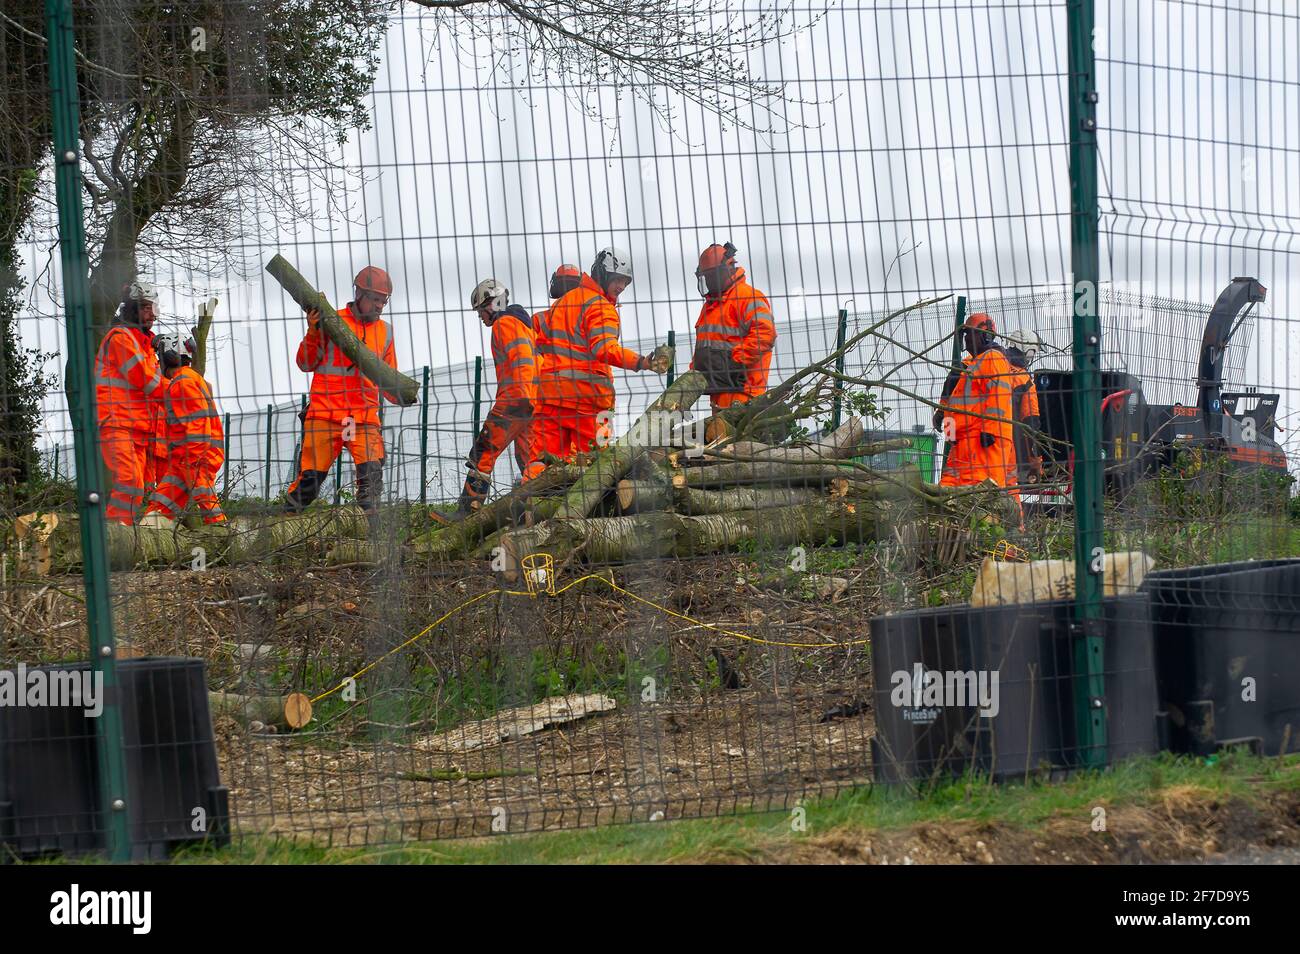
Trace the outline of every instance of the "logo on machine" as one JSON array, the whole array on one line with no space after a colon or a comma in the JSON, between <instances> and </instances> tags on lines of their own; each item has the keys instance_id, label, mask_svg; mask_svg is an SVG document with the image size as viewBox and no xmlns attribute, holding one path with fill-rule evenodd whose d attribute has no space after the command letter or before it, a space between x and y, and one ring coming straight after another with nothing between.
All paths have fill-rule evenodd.
<instances>
[{"instance_id":1,"label":"logo on machine","mask_svg":"<svg viewBox=\"0 0 1300 954\"><path fill-rule=\"evenodd\" d=\"M1000 708L999 695L999 675L997 671L978 670L952 671L928 670L918 661L910 672L902 669L891 674L891 704L903 710L904 721L922 725L933 723L939 716L942 709L951 707L976 708L982 718L995 718Z\"/></svg>"}]
</instances>

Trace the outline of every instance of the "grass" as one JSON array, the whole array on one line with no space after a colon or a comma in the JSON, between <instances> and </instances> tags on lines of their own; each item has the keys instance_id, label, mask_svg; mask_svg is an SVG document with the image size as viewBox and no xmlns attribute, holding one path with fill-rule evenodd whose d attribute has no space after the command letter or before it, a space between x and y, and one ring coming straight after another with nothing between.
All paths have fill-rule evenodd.
<instances>
[{"instance_id":1,"label":"grass","mask_svg":"<svg viewBox=\"0 0 1300 954\"><path fill-rule=\"evenodd\" d=\"M971 822L1035 831L1052 817L1076 817L1086 826L1096 805L1112 808L1151 804L1167 791L1207 803L1233 799L1256 803L1263 794L1284 790L1300 791L1300 756L1265 758L1233 753L1209 759L1163 756L1131 761L1104 772L1083 774L1066 781L993 786L980 779L958 780L917 796L900 789L866 788L806 806L805 831L794 831L791 811L617 826L570 831L413 844L368 849L328 848L248 837L231 848L216 852L196 852L178 857L182 863L341 864L392 863L415 864L579 864L704 862L779 859L801 839L823 834L902 830L921 823Z\"/></svg>"}]
</instances>

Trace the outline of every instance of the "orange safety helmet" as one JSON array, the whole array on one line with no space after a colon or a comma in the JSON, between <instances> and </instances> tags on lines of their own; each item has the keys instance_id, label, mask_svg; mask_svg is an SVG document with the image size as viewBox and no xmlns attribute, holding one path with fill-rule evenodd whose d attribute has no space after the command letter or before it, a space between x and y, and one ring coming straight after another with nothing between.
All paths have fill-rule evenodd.
<instances>
[{"instance_id":1,"label":"orange safety helmet","mask_svg":"<svg viewBox=\"0 0 1300 954\"><path fill-rule=\"evenodd\" d=\"M563 264L556 268L551 277L548 292L550 298L558 299L568 292L578 287L581 282L582 272L577 266L569 264Z\"/></svg>"},{"instance_id":2,"label":"orange safety helmet","mask_svg":"<svg viewBox=\"0 0 1300 954\"><path fill-rule=\"evenodd\" d=\"M737 269L735 257L738 250L730 241L724 245L712 244L701 253L696 273L697 283L700 294L704 296L719 295L732 285Z\"/></svg>"},{"instance_id":3,"label":"orange safety helmet","mask_svg":"<svg viewBox=\"0 0 1300 954\"><path fill-rule=\"evenodd\" d=\"M963 324L964 337L966 350L976 357L993 345L997 329L994 321L988 313L972 313Z\"/></svg>"},{"instance_id":4,"label":"orange safety helmet","mask_svg":"<svg viewBox=\"0 0 1300 954\"><path fill-rule=\"evenodd\" d=\"M393 294L393 284L387 272L381 268L371 265L367 265L358 272L354 280L354 291L366 291L383 296L385 300Z\"/></svg>"}]
</instances>

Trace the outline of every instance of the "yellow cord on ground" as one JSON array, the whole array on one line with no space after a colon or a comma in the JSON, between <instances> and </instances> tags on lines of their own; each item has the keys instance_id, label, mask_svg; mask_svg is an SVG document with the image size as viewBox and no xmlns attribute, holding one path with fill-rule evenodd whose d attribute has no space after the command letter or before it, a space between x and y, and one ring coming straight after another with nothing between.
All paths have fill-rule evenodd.
<instances>
[{"instance_id":1,"label":"yellow cord on ground","mask_svg":"<svg viewBox=\"0 0 1300 954\"><path fill-rule=\"evenodd\" d=\"M870 641L864 638L842 642L811 643L770 640L722 628L696 619L646 599L618 585L612 580L598 574L589 574L575 580L556 590L553 595L557 596L588 580L600 581L619 593L672 617L723 635L756 644L798 649L841 648L866 644ZM453 616L477 602L496 595L527 596L534 598L540 594L531 590L508 590L497 588L478 594L450 610L417 634L381 656L334 687L312 698L310 703L314 704L338 692L375 668L387 659L409 647Z\"/></svg>"}]
</instances>

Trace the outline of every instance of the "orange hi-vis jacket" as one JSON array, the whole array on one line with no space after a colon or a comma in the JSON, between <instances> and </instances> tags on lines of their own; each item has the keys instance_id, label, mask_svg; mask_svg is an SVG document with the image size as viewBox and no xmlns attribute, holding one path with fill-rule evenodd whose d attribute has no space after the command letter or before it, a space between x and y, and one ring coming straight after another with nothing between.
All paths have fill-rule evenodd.
<instances>
[{"instance_id":1,"label":"orange hi-vis jacket","mask_svg":"<svg viewBox=\"0 0 1300 954\"><path fill-rule=\"evenodd\" d=\"M536 350L544 358L536 387L540 404L569 407L587 414L614 408L615 400L612 367L635 370L640 356L619 344L620 320L614 303L585 272L578 287L566 293L544 316L537 333Z\"/></svg>"},{"instance_id":2,"label":"orange hi-vis jacket","mask_svg":"<svg viewBox=\"0 0 1300 954\"><path fill-rule=\"evenodd\" d=\"M162 400L163 375L149 335L144 330L116 324L107 333L101 343L96 357L95 374L98 426L123 428L138 434L143 442L153 437L156 419L153 406Z\"/></svg>"},{"instance_id":3,"label":"orange hi-vis jacket","mask_svg":"<svg viewBox=\"0 0 1300 954\"><path fill-rule=\"evenodd\" d=\"M942 403L944 413L953 420L951 433L957 442L977 440L980 434L986 433L1008 441L1013 440L1013 382L1015 371L1002 349L991 347L969 362L950 394Z\"/></svg>"},{"instance_id":4,"label":"orange hi-vis jacket","mask_svg":"<svg viewBox=\"0 0 1300 954\"><path fill-rule=\"evenodd\" d=\"M743 395L748 399L762 394L766 391L776 334L770 303L764 294L746 283L744 270L738 268L732 285L719 296L706 298L695 326L697 348L715 348L726 351L735 363L746 369Z\"/></svg>"},{"instance_id":5,"label":"orange hi-vis jacket","mask_svg":"<svg viewBox=\"0 0 1300 954\"><path fill-rule=\"evenodd\" d=\"M535 334L525 312L512 305L511 309L499 314L491 326L491 347L496 373L498 401L523 399L535 404L537 400L537 365L535 355Z\"/></svg>"},{"instance_id":6,"label":"orange hi-vis jacket","mask_svg":"<svg viewBox=\"0 0 1300 954\"><path fill-rule=\"evenodd\" d=\"M169 381L164 396L164 406L169 456L194 456L193 452L201 449L214 448L218 451L224 451L224 431L210 388L205 379L190 367L182 367Z\"/></svg>"},{"instance_id":7,"label":"orange hi-vis jacket","mask_svg":"<svg viewBox=\"0 0 1300 954\"><path fill-rule=\"evenodd\" d=\"M312 372L307 418L341 423L350 416L357 425L379 425L380 389L364 375L323 331L318 325L308 330L297 350L296 362L301 371ZM397 367L390 325L381 319L364 323L354 316L348 306L338 311L340 318L362 341L391 367ZM395 396L384 394L390 402L396 403Z\"/></svg>"}]
</instances>

